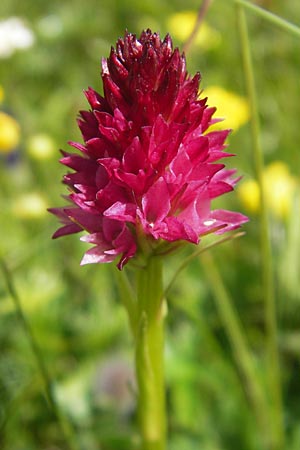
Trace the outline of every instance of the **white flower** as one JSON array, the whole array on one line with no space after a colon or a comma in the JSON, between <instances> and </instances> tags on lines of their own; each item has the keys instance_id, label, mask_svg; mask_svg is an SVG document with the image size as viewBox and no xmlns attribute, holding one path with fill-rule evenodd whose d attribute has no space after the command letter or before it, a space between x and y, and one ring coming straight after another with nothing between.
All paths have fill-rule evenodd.
<instances>
[{"instance_id":1,"label":"white flower","mask_svg":"<svg viewBox=\"0 0 300 450\"><path fill-rule=\"evenodd\" d=\"M10 18L0 21L0 58L7 58L11 56L16 50L21 49L25 49L31 47L35 41L35 37L32 31L25 24L23 20L17 17L10 17Z\"/></svg>"}]
</instances>

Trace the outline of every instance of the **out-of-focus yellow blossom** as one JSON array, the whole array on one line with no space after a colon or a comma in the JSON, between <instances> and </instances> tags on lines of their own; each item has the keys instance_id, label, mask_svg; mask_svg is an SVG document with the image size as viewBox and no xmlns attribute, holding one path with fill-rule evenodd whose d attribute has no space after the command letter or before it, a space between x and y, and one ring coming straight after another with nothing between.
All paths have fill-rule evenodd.
<instances>
[{"instance_id":1,"label":"out-of-focus yellow blossom","mask_svg":"<svg viewBox=\"0 0 300 450\"><path fill-rule=\"evenodd\" d=\"M245 181L241 184L240 185L238 189L238 193L239 197L247 210L250 212L255 213L258 211L260 202L260 192L259 187L257 181L253 180L254 179L250 179Z\"/></svg>"},{"instance_id":2,"label":"out-of-focus yellow blossom","mask_svg":"<svg viewBox=\"0 0 300 450\"><path fill-rule=\"evenodd\" d=\"M167 20L167 28L171 35L173 37L177 39L182 42L188 39L195 25L197 17L197 13L194 11L182 11L177 13L172 14ZM211 49L217 47L221 42L221 37L220 33L216 30L212 28L204 22L202 23L195 39L195 44L200 46L205 49Z\"/></svg>"},{"instance_id":3,"label":"out-of-focus yellow blossom","mask_svg":"<svg viewBox=\"0 0 300 450\"><path fill-rule=\"evenodd\" d=\"M3 112L0 112L0 153L9 153L15 149L18 145L20 141L20 127L17 121L11 116Z\"/></svg>"},{"instance_id":4,"label":"out-of-focus yellow blossom","mask_svg":"<svg viewBox=\"0 0 300 450\"><path fill-rule=\"evenodd\" d=\"M52 138L46 134L39 134L32 136L28 139L27 146L27 151L30 156L35 159L40 160L46 160L51 158L56 152L56 147L54 142Z\"/></svg>"},{"instance_id":5,"label":"out-of-focus yellow blossom","mask_svg":"<svg viewBox=\"0 0 300 450\"><path fill-rule=\"evenodd\" d=\"M275 161L265 168L263 175L263 180L265 191L267 206L273 215L282 219L288 218L292 210L294 194L295 194L297 186L297 181L290 173L288 166L281 161ZM239 198L247 209L255 214L259 211L260 203L260 192L258 184L256 181L251 179L246 181L240 185L238 192Z\"/></svg>"},{"instance_id":6,"label":"out-of-focus yellow blossom","mask_svg":"<svg viewBox=\"0 0 300 450\"><path fill-rule=\"evenodd\" d=\"M0 84L0 102L1 104L4 98L4 91L2 86Z\"/></svg>"},{"instance_id":7,"label":"out-of-focus yellow blossom","mask_svg":"<svg viewBox=\"0 0 300 450\"><path fill-rule=\"evenodd\" d=\"M296 180L290 173L288 166L284 163L280 161L276 161L268 166L265 171L264 178L266 193L266 198L271 210L279 217L287 217L291 212L293 204L293 199L297 184Z\"/></svg>"},{"instance_id":8,"label":"out-of-focus yellow blossom","mask_svg":"<svg viewBox=\"0 0 300 450\"><path fill-rule=\"evenodd\" d=\"M26 219L37 219L41 218L45 215L48 206L44 198L40 194L36 192L32 192L19 196L12 206L12 211L15 216L19 218Z\"/></svg>"},{"instance_id":9,"label":"out-of-focus yellow blossom","mask_svg":"<svg viewBox=\"0 0 300 450\"><path fill-rule=\"evenodd\" d=\"M215 124L209 128L209 131L227 128L232 129L235 131L238 129L248 121L250 116L250 110L248 102L246 99L233 92L228 91L221 87L217 86L212 86L204 89L202 96L208 97L208 105L214 105L218 108L214 117L224 119L220 122Z\"/></svg>"}]
</instances>

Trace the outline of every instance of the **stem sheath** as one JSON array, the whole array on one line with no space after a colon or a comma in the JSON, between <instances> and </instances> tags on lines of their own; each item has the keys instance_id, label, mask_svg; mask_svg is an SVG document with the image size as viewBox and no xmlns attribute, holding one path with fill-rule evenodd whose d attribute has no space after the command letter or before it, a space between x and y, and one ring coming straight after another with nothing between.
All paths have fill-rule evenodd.
<instances>
[{"instance_id":1,"label":"stem sheath","mask_svg":"<svg viewBox=\"0 0 300 450\"><path fill-rule=\"evenodd\" d=\"M236 8L239 33L240 38L245 79L251 111L251 127L253 146L253 151L254 161L257 179L260 190L260 246L262 265L262 283L265 306L265 318L268 372L268 376L271 398L271 411L273 425L272 429L274 437L274 449L282 449L284 446L284 438L283 415L281 387L279 358L278 349L278 336L276 310L272 261L272 254L265 188L263 177L264 165L264 157L260 139L260 129L254 73L247 22L244 9L238 1Z\"/></svg>"},{"instance_id":2,"label":"stem sheath","mask_svg":"<svg viewBox=\"0 0 300 450\"><path fill-rule=\"evenodd\" d=\"M164 304L161 300L163 290L161 257L151 256L144 268L137 270L137 293L138 301L137 310L138 310L135 348L137 385L138 385L138 417L142 440L142 450L165 450L166 446L166 424L165 401L164 370Z\"/></svg>"}]
</instances>

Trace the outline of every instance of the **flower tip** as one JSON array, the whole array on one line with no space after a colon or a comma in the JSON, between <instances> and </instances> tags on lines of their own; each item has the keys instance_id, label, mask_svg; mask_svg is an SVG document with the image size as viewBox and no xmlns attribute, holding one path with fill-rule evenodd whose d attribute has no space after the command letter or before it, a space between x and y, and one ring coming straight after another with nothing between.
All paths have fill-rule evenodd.
<instances>
[{"instance_id":1,"label":"flower tip","mask_svg":"<svg viewBox=\"0 0 300 450\"><path fill-rule=\"evenodd\" d=\"M80 266L83 266L88 264L92 261L87 261L87 258L85 258L85 254L80 263Z\"/></svg>"},{"instance_id":2,"label":"flower tip","mask_svg":"<svg viewBox=\"0 0 300 450\"><path fill-rule=\"evenodd\" d=\"M56 215L55 212L57 209L58 208L49 207L51 208L47 208L47 212L51 213L52 214Z\"/></svg>"},{"instance_id":3,"label":"flower tip","mask_svg":"<svg viewBox=\"0 0 300 450\"><path fill-rule=\"evenodd\" d=\"M93 251L95 249L93 248L92 247L91 251L87 251L84 255L82 259L81 258L80 266L83 266L89 264L98 263L100 259L99 260L99 255L97 255L97 253Z\"/></svg>"},{"instance_id":4,"label":"flower tip","mask_svg":"<svg viewBox=\"0 0 300 450\"><path fill-rule=\"evenodd\" d=\"M101 72L102 76L105 75L109 75L109 71L108 66L107 59L103 57L101 60L101 68L102 68Z\"/></svg>"},{"instance_id":5,"label":"flower tip","mask_svg":"<svg viewBox=\"0 0 300 450\"><path fill-rule=\"evenodd\" d=\"M172 39L169 33L168 32L164 39L164 42L169 49L172 49L173 46Z\"/></svg>"}]
</instances>

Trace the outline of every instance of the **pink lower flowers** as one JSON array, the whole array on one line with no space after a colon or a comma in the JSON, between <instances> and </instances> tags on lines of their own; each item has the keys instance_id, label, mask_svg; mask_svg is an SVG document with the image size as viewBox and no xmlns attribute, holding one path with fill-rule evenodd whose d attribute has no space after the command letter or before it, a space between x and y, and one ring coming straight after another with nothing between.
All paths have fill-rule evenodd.
<instances>
[{"instance_id":1,"label":"pink lower flowers","mask_svg":"<svg viewBox=\"0 0 300 450\"><path fill-rule=\"evenodd\" d=\"M179 241L187 241L197 244L204 235L211 233L219 234L235 229L248 220L243 214L220 209L211 210L211 200L232 190L237 181L234 170L225 169L224 164L215 161L232 155L223 151L229 130L209 132L209 126L218 120L213 118L216 108L208 107L205 98L199 98L200 73L191 78L187 73L184 55L180 55L178 48L173 51L171 38L167 35L162 41L158 34L148 30L142 33L139 39L129 33L117 41L116 48L112 48L109 58L102 61L103 97L90 88L85 93L91 107L90 111L81 111L78 122L85 144L70 142L81 154L63 153L62 163L75 171L66 175L63 181L70 189L69 206L49 210L59 217L63 225L53 236L57 237L86 230L88 234L80 239L94 245L83 257L82 264L111 262L117 258L120 269L132 258L143 252L145 248L156 251L163 246L171 248Z\"/></svg>"}]
</instances>

